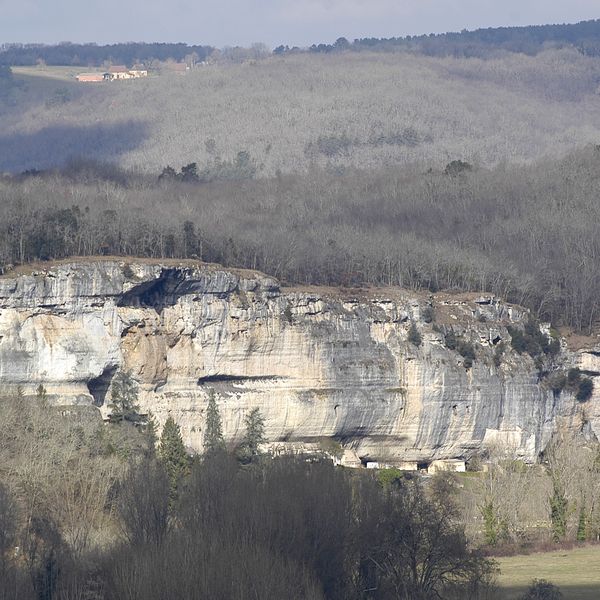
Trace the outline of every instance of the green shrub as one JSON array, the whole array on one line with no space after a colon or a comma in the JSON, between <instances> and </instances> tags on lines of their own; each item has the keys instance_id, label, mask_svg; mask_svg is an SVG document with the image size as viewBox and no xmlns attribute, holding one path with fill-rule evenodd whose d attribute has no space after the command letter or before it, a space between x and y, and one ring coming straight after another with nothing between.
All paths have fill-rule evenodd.
<instances>
[{"instance_id":1,"label":"green shrub","mask_svg":"<svg viewBox=\"0 0 600 600\"><path fill-rule=\"evenodd\" d=\"M585 542L587 539L587 521L585 511L585 507L581 506L578 522L578 525L576 537L577 541L581 542Z\"/></svg>"},{"instance_id":2,"label":"green shrub","mask_svg":"<svg viewBox=\"0 0 600 600\"><path fill-rule=\"evenodd\" d=\"M511 337L511 346L517 353L521 354L526 352L527 348L526 340L523 332L518 329L512 327L508 327L508 331Z\"/></svg>"},{"instance_id":3,"label":"green shrub","mask_svg":"<svg viewBox=\"0 0 600 600\"><path fill-rule=\"evenodd\" d=\"M462 339L461 338L458 342L456 349L462 357L471 361L474 361L476 357L474 345Z\"/></svg>"},{"instance_id":4,"label":"green shrub","mask_svg":"<svg viewBox=\"0 0 600 600\"><path fill-rule=\"evenodd\" d=\"M258 169L256 162L251 156L249 152L242 150L237 153L235 160L231 161L227 160L222 160L219 156L215 157L211 163L207 163L204 167L198 174L198 181L205 183L216 181L241 181L253 179Z\"/></svg>"},{"instance_id":5,"label":"green shrub","mask_svg":"<svg viewBox=\"0 0 600 600\"><path fill-rule=\"evenodd\" d=\"M451 329L450 331L445 334L444 341L446 347L450 350L456 350L457 346L457 337L453 330Z\"/></svg>"},{"instance_id":6,"label":"green shrub","mask_svg":"<svg viewBox=\"0 0 600 600\"><path fill-rule=\"evenodd\" d=\"M435 314L434 310L432 306L427 306L423 309L422 313L422 317L424 322L427 323L432 323L435 319Z\"/></svg>"},{"instance_id":7,"label":"green shrub","mask_svg":"<svg viewBox=\"0 0 600 600\"><path fill-rule=\"evenodd\" d=\"M536 355L534 358L534 364L540 376L542 376L544 372L544 360L543 355Z\"/></svg>"},{"instance_id":8,"label":"green shrub","mask_svg":"<svg viewBox=\"0 0 600 600\"><path fill-rule=\"evenodd\" d=\"M484 525L484 535L485 543L490 546L494 546L497 544L499 536L499 522L493 502L491 500L480 506L480 509Z\"/></svg>"},{"instance_id":9,"label":"green shrub","mask_svg":"<svg viewBox=\"0 0 600 600\"><path fill-rule=\"evenodd\" d=\"M564 372L557 372L550 375L547 380L549 386L552 391L556 394L560 394L564 390L567 385L567 377Z\"/></svg>"},{"instance_id":10,"label":"green shrub","mask_svg":"<svg viewBox=\"0 0 600 600\"><path fill-rule=\"evenodd\" d=\"M320 136L317 140L314 146L318 152L330 158L338 156L347 156L352 145L352 141L345 133L341 135ZM314 147L309 144L309 151Z\"/></svg>"},{"instance_id":11,"label":"green shrub","mask_svg":"<svg viewBox=\"0 0 600 600\"><path fill-rule=\"evenodd\" d=\"M446 165L444 172L445 175L456 176L461 174L472 170L472 165L464 161L460 160L454 160Z\"/></svg>"},{"instance_id":12,"label":"green shrub","mask_svg":"<svg viewBox=\"0 0 600 600\"><path fill-rule=\"evenodd\" d=\"M559 338L552 337L550 341L545 345L544 350L545 354L550 355L548 356L553 356L557 355L560 351L560 342Z\"/></svg>"},{"instance_id":13,"label":"green shrub","mask_svg":"<svg viewBox=\"0 0 600 600\"><path fill-rule=\"evenodd\" d=\"M566 377L566 383L565 387L575 394L576 399L580 402L585 402L590 399L593 392L594 386L593 381L589 378L582 376L582 372L577 368L570 368Z\"/></svg>"},{"instance_id":14,"label":"green shrub","mask_svg":"<svg viewBox=\"0 0 600 600\"><path fill-rule=\"evenodd\" d=\"M588 378L583 378L579 383L576 395L576 399L580 402L584 402L590 399L594 388L594 385L592 380Z\"/></svg>"},{"instance_id":15,"label":"green shrub","mask_svg":"<svg viewBox=\"0 0 600 600\"><path fill-rule=\"evenodd\" d=\"M545 580L534 580L526 593L523 595L521 600L561 600L563 596L558 587Z\"/></svg>"},{"instance_id":16,"label":"green shrub","mask_svg":"<svg viewBox=\"0 0 600 600\"><path fill-rule=\"evenodd\" d=\"M319 449L324 453L334 457L339 460L343 457L344 453L344 448L340 442L332 438L324 438L319 441Z\"/></svg>"},{"instance_id":17,"label":"green shrub","mask_svg":"<svg viewBox=\"0 0 600 600\"><path fill-rule=\"evenodd\" d=\"M493 360L494 364L497 368L500 367L505 349L505 345L503 342L499 342L496 346L494 350Z\"/></svg>"},{"instance_id":18,"label":"green shrub","mask_svg":"<svg viewBox=\"0 0 600 600\"><path fill-rule=\"evenodd\" d=\"M45 103L46 108L63 105L67 103L72 99L71 94L68 88L56 88L51 97L48 98Z\"/></svg>"},{"instance_id":19,"label":"green shrub","mask_svg":"<svg viewBox=\"0 0 600 600\"><path fill-rule=\"evenodd\" d=\"M122 268L122 273L124 277L128 280L132 279L136 276L130 264L126 263Z\"/></svg>"},{"instance_id":20,"label":"green shrub","mask_svg":"<svg viewBox=\"0 0 600 600\"><path fill-rule=\"evenodd\" d=\"M392 468L379 469L377 472L377 479L379 483L382 487L387 488L402 481L404 477L404 473L399 469L394 467Z\"/></svg>"},{"instance_id":21,"label":"green shrub","mask_svg":"<svg viewBox=\"0 0 600 600\"><path fill-rule=\"evenodd\" d=\"M531 319L525 325L523 330L512 327L508 327L508 331L511 336L511 345L514 350L520 354L527 353L533 358L546 356L555 356L560 350L560 340L552 334L550 338L540 331L539 325L535 320Z\"/></svg>"},{"instance_id":22,"label":"green shrub","mask_svg":"<svg viewBox=\"0 0 600 600\"><path fill-rule=\"evenodd\" d=\"M483 461L480 455L476 454L467 459L466 464L466 472L475 473L479 472L483 470Z\"/></svg>"},{"instance_id":23,"label":"green shrub","mask_svg":"<svg viewBox=\"0 0 600 600\"><path fill-rule=\"evenodd\" d=\"M572 368L568 370L567 379L567 383L570 388L575 388L579 384L581 377L581 371L577 368Z\"/></svg>"},{"instance_id":24,"label":"green shrub","mask_svg":"<svg viewBox=\"0 0 600 600\"><path fill-rule=\"evenodd\" d=\"M199 181L199 176L198 174L197 163L193 162L181 167L180 179L185 182L191 183Z\"/></svg>"},{"instance_id":25,"label":"green shrub","mask_svg":"<svg viewBox=\"0 0 600 600\"><path fill-rule=\"evenodd\" d=\"M464 359L464 366L467 368L471 368L476 358L476 353L473 344L456 335L452 328L444 336L445 347L452 351L457 351Z\"/></svg>"}]
</instances>

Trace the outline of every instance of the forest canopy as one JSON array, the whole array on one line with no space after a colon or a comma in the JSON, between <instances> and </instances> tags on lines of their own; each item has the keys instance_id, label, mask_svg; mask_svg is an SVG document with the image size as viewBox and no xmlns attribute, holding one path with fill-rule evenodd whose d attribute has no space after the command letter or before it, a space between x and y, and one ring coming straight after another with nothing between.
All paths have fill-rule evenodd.
<instances>
[{"instance_id":1,"label":"forest canopy","mask_svg":"<svg viewBox=\"0 0 600 600\"><path fill-rule=\"evenodd\" d=\"M35 65L41 62L54 66L101 66L106 62L131 66L136 63L143 63L155 60L169 60L182 61L189 55L196 53L196 60L204 60L213 50L211 46L191 45L183 43L123 43L107 45L100 45L92 43L84 44L77 44L65 42L57 45L31 44L6 44L0 47L0 65L13 66L22 66Z\"/></svg>"},{"instance_id":2,"label":"forest canopy","mask_svg":"<svg viewBox=\"0 0 600 600\"><path fill-rule=\"evenodd\" d=\"M600 56L600 20L590 20L572 24L534 25L530 26L489 28L457 32L389 38L368 38L356 39L351 43L344 44L344 37L332 45L314 45L309 50L320 52L344 49L385 51L406 50L432 56L474 57L483 58L496 56L501 52L513 52L534 55L550 47L559 48L572 45L585 55Z\"/></svg>"},{"instance_id":3,"label":"forest canopy","mask_svg":"<svg viewBox=\"0 0 600 600\"><path fill-rule=\"evenodd\" d=\"M441 170L451 160L463 160L476 165L492 166L506 160L519 163L545 157L560 157L578 147L600 140L600 106L597 93L600 80L600 60L566 48L546 51L532 57L511 53L494 60L431 57L407 53L343 52L276 56L263 60L240 62L234 60L192 68L183 76L167 73L110 85L81 84L73 79L81 67L13 67L13 83L0 101L0 172L61 167L69 158L78 157L118 163L125 168L157 173L167 165L178 168L192 162L235 161L239 152L247 152L255 162L259 178L305 171L312 167L370 170L420 162Z\"/></svg>"},{"instance_id":4,"label":"forest canopy","mask_svg":"<svg viewBox=\"0 0 600 600\"><path fill-rule=\"evenodd\" d=\"M366 50L379 52L408 51L431 56L473 57L482 58L497 56L499 52L513 52L534 55L549 48L576 47L581 53L591 56L600 56L600 19L569 24L534 25L530 26L489 28L467 31L385 38L361 38L350 41L342 37L334 43L315 43L307 49L282 44L272 51L276 54L295 53L308 51L323 53ZM0 65L15 66L35 65L40 62L56 66L100 66L105 62L122 63L130 66L137 62L149 62L153 60L170 60L183 61L187 55L196 54L202 62L216 49L207 45L191 45L183 43L124 43L105 45L64 42L56 45L34 44L0 44Z\"/></svg>"},{"instance_id":5,"label":"forest canopy","mask_svg":"<svg viewBox=\"0 0 600 600\"><path fill-rule=\"evenodd\" d=\"M265 60L239 60L235 51L219 53L222 61L189 70L186 76L167 74L114 85L87 86L65 78L66 69L2 67L0 73L1 171L9 172L0 181L0 263L5 266L77 255L117 255L162 258L193 257L227 266L259 269L287 283L350 286L400 286L419 289L489 292L532 309L537 318L591 332L598 320L598 166L600 61L580 45L598 35L600 20L574 25L499 29L406 39L401 43L487 44L501 53L472 58L463 53L429 52L352 52L356 49L385 49L340 38L330 50L299 53L284 48ZM138 60L142 53L187 53L192 49L184 44L127 44L110 47L85 46L91 52L119 51L122 62ZM526 39L538 45L529 54L504 52L513 42ZM75 46L63 43L59 48L70 53Z\"/></svg>"},{"instance_id":6,"label":"forest canopy","mask_svg":"<svg viewBox=\"0 0 600 600\"><path fill-rule=\"evenodd\" d=\"M192 163L161 178L129 173L107 165L79 162L60 172L32 172L0 180L0 261L6 265L78 255L110 254L161 258L192 257L229 266L257 269L282 279L283 283L355 286L382 285L422 289L486 291L531 308L538 317L591 332L600 310L600 282L597 276L600 242L598 227L600 220L600 147L592 146L559 160L545 160L529 166L503 165L493 169L475 168L462 161L453 161L442 171L419 165L366 171L314 169L306 173L254 180L244 157L204 183L197 175L207 172Z\"/></svg>"}]
</instances>

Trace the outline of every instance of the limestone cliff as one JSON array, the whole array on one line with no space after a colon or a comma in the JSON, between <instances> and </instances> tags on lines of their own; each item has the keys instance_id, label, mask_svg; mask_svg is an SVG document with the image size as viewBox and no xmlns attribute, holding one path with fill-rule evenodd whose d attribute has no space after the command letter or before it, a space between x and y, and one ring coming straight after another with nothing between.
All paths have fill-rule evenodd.
<instances>
[{"instance_id":1,"label":"limestone cliff","mask_svg":"<svg viewBox=\"0 0 600 600\"><path fill-rule=\"evenodd\" d=\"M287 289L263 274L189 262L106 259L82 261L49 264L38 271L14 273L0 279L0 380L5 390L19 386L30 395L41 383L55 402L94 403L106 414L112 376L120 369L131 370L140 387L140 406L162 422L170 414L179 422L187 445L200 451L208 392L215 390L227 439L233 442L242 436L244 418L251 408L259 407L266 420L266 434L274 447L311 443L332 436L362 459L401 463L466 457L494 439L510 444L518 454L533 460L559 425L585 429L592 435L600 429L600 394L581 404L568 390L553 393L531 357L513 352L507 326L519 326L527 318L524 310L486 297L418 294L389 289L368 290ZM600 370L600 352L570 353L563 348L558 360L564 369L578 364L594 377ZM476 352L472 363L449 347L443 333L451 330ZM420 346L409 340L413 323L422 339Z\"/></svg>"}]
</instances>

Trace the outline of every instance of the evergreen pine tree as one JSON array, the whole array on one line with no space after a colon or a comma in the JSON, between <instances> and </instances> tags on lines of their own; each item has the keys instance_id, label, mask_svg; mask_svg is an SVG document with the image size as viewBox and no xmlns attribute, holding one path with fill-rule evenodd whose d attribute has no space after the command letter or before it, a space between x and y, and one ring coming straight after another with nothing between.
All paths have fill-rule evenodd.
<instances>
[{"instance_id":1,"label":"evergreen pine tree","mask_svg":"<svg viewBox=\"0 0 600 600\"><path fill-rule=\"evenodd\" d=\"M587 538L587 525L585 512L585 508L582 504L580 511L578 524L577 535L576 541L585 542Z\"/></svg>"},{"instance_id":2,"label":"evergreen pine tree","mask_svg":"<svg viewBox=\"0 0 600 600\"><path fill-rule=\"evenodd\" d=\"M111 422L119 423L125 420L134 422L139 419L139 408L137 404L138 400L138 391L137 384L133 378L131 371L120 371L115 377L112 383L111 396L111 402L109 406L111 413L109 417Z\"/></svg>"},{"instance_id":3,"label":"evergreen pine tree","mask_svg":"<svg viewBox=\"0 0 600 600\"><path fill-rule=\"evenodd\" d=\"M250 461L260 453L260 445L266 441L264 433L264 418L261 414L259 408L253 408L245 418L246 432L242 443L241 450L242 459Z\"/></svg>"},{"instance_id":4,"label":"evergreen pine tree","mask_svg":"<svg viewBox=\"0 0 600 600\"><path fill-rule=\"evenodd\" d=\"M164 425L161 435L159 445L159 457L164 466L169 478L170 490L170 501L172 505L176 499L178 488L182 479L189 473L190 461L184 445L179 426L170 415Z\"/></svg>"},{"instance_id":5,"label":"evergreen pine tree","mask_svg":"<svg viewBox=\"0 0 600 600\"><path fill-rule=\"evenodd\" d=\"M42 384L39 384L39 385L36 390L36 398L39 402L43 404L47 401L47 392L45 388Z\"/></svg>"},{"instance_id":6,"label":"evergreen pine tree","mask_svg":"<svg viewBox=\"0 0 600 600\"><path fill-rule=\"evenodd\" d=\"M480 508L484 522L484 535L485 543L491 546L495 546L498 541L498 520L493 500L489 499Z\"/></svg>"},{"instance_id":7,"label":"evergreen pine tree","mask_svg":"<svg viewBox=\"0 0 600 600\"><path fill-rule=\"evenodd\" d=\"M214 391L210 390L206 418L204 442L204 447L205 455L209 456L221 451L225 451L225 444L222 429L222 422L219 410L216 401Z\"/></svg>"},{"instance_id":8,"label":"evergreen pine tree","mask_svg":"<svg viewBox=\"0 0 600 600\"><path fill-rule=\"evenodd\" d=\"M568 509L568 501L558 480L555 478L553 482L553 494L550 500L550 510L551 524L554 540L558 542L566 536Z\"/></svg>"},{"instance_id":9,"label":"evergreen pine tree","mask_svg":"<svg viewBox=\"0 0 600 600\"><path fill-rule=\"evenodd\" d=\"M146 437L148 446L148 455L155 458L156 452L156 448L158 440L157 429L158 429L156 421L152 412L149 412L147 418L144 429L144 433Z\"/></svg>"}]
</instances>

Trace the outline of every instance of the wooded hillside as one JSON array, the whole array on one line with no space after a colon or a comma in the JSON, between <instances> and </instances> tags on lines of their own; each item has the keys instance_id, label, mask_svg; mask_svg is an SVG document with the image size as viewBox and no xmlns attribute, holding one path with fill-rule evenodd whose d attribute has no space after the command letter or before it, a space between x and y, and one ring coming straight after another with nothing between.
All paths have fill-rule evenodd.
<instances>
[{"instance_id":1,"label":"wooded hillside","mask_svg":"<svg viewBox=\"0 0 600 600\"><path fill-rule=\"evenodd\" d=\"M599 235L600 151L595 145L559 160L546 160L530 166L501 165L493 169L474 168L463 162L451 162L442 170L418 166L368 170L348 169L342 173L315 167L306 173L251 180L251 165L242 158L228 165L215 164L200 172L192 165L167 177L143 176L86 163L74 164L64 173L5 178L0 184L0 261L4 264L77 255L114 254L157 257L197 257L229 266L259 269L290 283L341 285L396 285L413 288L486 291L532 308L539 317L590 331L600 310L600 280L597 276L600 245ZM213 180L203 184L199 176L213 176Z\"/></svg>"},{"instance_id":2,"label":"wooded hillside","mask_svg":"<svg viewBox=\"0 0 600 600\"><path fill-rule=\"evenodd\" d=\"M153 173L168 164L176 168L194 161L202 164L217 158L233 161L239 151L246 151L257 164L257 177L270 177L277 173L306 172L312 165L335 170L351 167L365 169L390 168L420 160L428 167L441 168L456 158L480 165L526 161L548 155L557 157L583 144L596 142L600 137L600 97L596 94L600 78L600 59L585 56L573 49L545 51L535 56L512 54L491 60L424 57L408 53L343 53L286 55L242 64L221 63L197 68L184 76L164 75L141 80L94 84L78 84L72 79L58 79L51 68L14 70L13 84L0 97L0 172L59 166L70 158L87 157Z\"/></svg>"}]
</instances>

